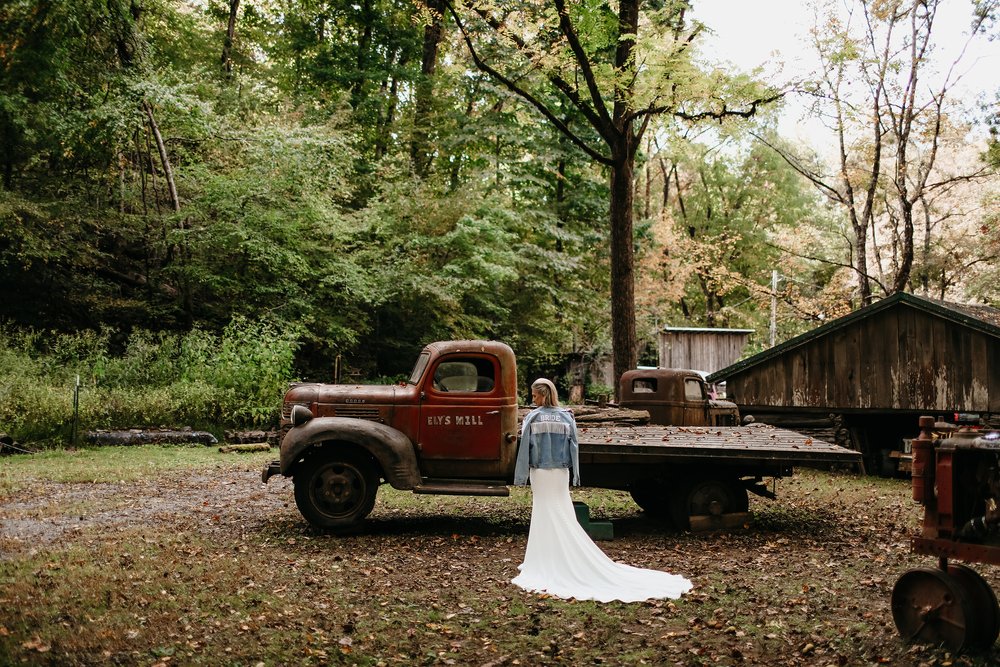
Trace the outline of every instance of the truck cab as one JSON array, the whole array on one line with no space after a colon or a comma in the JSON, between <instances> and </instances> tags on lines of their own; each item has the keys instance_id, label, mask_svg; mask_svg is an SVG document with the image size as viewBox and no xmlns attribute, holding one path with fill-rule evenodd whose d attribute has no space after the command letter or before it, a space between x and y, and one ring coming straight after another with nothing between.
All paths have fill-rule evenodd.
<instances>
[{"instance_id":1,"label":"truck cab","mask_svg":"<svg viewBox=\"0 0 1000 667\"><path fill-rule=\"evenodd\" d=\"M651 424L685 426L736 426L741 422L736 404L729 401L712 398L702 374L695 370L662 368L645 368L628 371L622 374L619 387L620 405L625 408L648 411Z\"/></svg>"}]
</instances>

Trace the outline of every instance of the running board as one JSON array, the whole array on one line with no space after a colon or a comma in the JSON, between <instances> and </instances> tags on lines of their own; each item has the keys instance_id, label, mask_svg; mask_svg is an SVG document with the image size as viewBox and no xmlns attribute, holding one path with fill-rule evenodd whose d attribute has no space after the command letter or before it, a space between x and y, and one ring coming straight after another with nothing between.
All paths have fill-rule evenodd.
<instances>
[{"instance_id":1,"label":"running board","mask_svg":"<svg viewBox=\"0 0 1000 667\"><path fill-rule=\"evenodd\" d=\"M422 484L414 488L413 492L419 494L454 495L483 496L510 496L509 489L504 482L488 480L453 480L425 479Z\"/></svg>"}]
</instances>

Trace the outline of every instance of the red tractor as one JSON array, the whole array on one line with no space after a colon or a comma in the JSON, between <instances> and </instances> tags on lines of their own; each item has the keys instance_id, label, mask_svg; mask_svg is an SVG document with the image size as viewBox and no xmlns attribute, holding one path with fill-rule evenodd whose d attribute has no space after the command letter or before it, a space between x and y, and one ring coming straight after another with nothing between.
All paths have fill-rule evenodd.
<instances>
[{"instance_id":1,"label":"red tractor","mask_svg":"<svg viewBox=\"0 0 1000 667\"><path fill-rule=\"evenodd\" d=\"M933 417L920 417L920 436L912 442L912 499L923 504L925 511L921 534L912 539L912 551L938 558L937 567L922 567L907 571L897 580L892 593L892 613L897 628L905 640L944 645L953 651L986 649L992 646L1000 633L1000 606L991 585L968 565L952 562L958 560L969 563L1000 564L1000 432L962 429L945 438L933 439Z\"/></svg>"}]
</instances>

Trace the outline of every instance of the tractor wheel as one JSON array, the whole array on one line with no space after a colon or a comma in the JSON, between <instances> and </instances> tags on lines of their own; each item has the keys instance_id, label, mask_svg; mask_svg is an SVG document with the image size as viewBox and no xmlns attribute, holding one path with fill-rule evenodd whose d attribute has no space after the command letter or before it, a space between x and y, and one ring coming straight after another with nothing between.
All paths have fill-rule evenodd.
<instances>
[{"instance_id":1,"label":"tractor wheel","mask_svg":"<svg viewBox=\"0 0 1000 667\"><path fill-rule=\"evenodd\" d=\"M969 626L970 634L967 644L971 649L986 649L992 646L1000 635L1000 606L992 587L979 573L966 565L950 563L947 569L949 575L964 590L971 605L971 616Z\"/></svg>"},{"instance_id":2,"label":"tractor wheel","mask_svg":"<svg viewBox=\"0 0 1000 667\"><path fill-rule=\"evenodd\" d=\"M975 611L963 585L946 571L938 568L924 567L907 571L897 580L891 595L892 618L904 641L936 645L942 644L952 651L959 652L974 641L972 618Z\"/></svg>"}]
</instances>

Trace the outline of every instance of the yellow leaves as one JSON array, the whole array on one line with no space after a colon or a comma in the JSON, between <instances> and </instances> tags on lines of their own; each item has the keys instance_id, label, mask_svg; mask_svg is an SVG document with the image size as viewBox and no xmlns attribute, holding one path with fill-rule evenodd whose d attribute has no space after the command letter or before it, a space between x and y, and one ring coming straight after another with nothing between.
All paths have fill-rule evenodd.
<instances>
[{"instance_id":1,"label":"yellow leaves","mask_svg":"<svg viewBox=\"0 0 1000 667\"><path fill-rule=\"evenodd\" d=\"M35 651L39 653L46 653L51 650L51 646L45 643L39 638L36 635L33 639L23 642L21 646L25 649Z\"/></svg>"}]
</instances>

